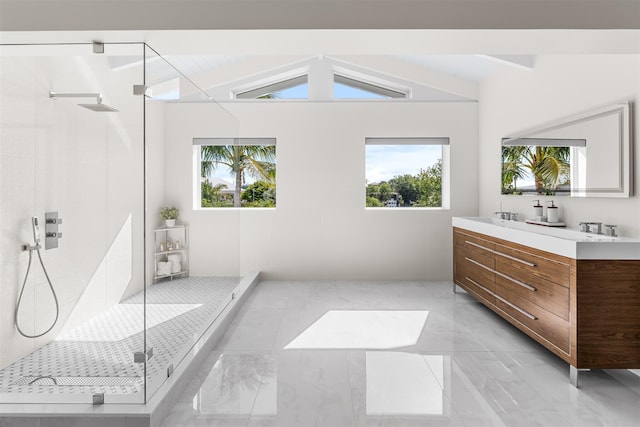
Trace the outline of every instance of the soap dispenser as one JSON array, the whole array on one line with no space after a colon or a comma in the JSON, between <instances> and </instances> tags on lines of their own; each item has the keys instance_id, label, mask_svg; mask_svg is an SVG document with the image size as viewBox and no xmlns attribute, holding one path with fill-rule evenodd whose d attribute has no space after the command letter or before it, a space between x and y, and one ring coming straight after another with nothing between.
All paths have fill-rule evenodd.
<instances>
[{"instance_id":1,"label":"soap dispenser","mask_svg":"<svg viewBox=\"0 0 640 427\"><path fill-rule=\"evenodd\" d=\"M534 200L535 204L533 207L533 219L537 221L542 221L543 215L543 207L540 203L539 200Z\"/></svg>"},{"instance_id":2,"label":"soap dispenser","mask_svg":"<svg viewBox=\"0 0 640 427\"><path fill-rule=\"evenodd\" d=\"M559 217L558 212L559 210L557 206L555 206L553 200L547 202L551 204L547 208L547 222L550 223L558 223L559 221Z\"/></svg>"}]
</instances>

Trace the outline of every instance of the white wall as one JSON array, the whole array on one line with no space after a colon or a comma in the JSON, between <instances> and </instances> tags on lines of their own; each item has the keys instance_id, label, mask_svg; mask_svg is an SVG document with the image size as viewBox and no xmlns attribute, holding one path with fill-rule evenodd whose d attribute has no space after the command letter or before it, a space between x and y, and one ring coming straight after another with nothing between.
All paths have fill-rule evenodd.
<instances>
[{"instance_id":1,"label":"white wall","mask_svg":"<svg viewBox=\"0 0 640 427\"><path fill-rule=\"evenodd\" d=\"M500 195L500 142L502 137L562 118L623 101L633 101L635 105L635 130L640 122L640 110L637 105L640 100L640 55L541 55L537 57L534 72L511 70L492 77L481 84L479 113L480 167L480 215L490 215L498 209L520 213L522 218L530 218L533 197ZM560 206L560 218L574 229L580 221L590 220L619 225L619 235L640 237L640 199L637 195L627 199L595 198L540 197L541 201L552 199ZM637 170L640 160L636 137L632 145L636 145L634 160L636 167L634 184L636 195L640 189L640 175Z\"/></svg>"},{"instance_id":2,"label":"white wall","mask_svg":"<svg viewBox=\"0 0 640 427\"><path fill-rule=\"evenodd\" d=\"M235 275L258 270L273 278L384 279L431 280L451 278L451 216L477 214L477 105L473 103L367 102L326 102L312 103L278 101L222 104L240 123L239 137L277 137L277 208L273 210L192 210L192 137L228 137L230 131L216 125L201 104L166 104L166 198L180 206L183 220L191 226L191 274L196 275ZM365 210L365 138L369 136L449 136L451 165L451 210Z\"/></svg>"},{"instance_id":3,"label":"white wall","mask_svg":"<svg viewBox=\"0 0 640 427\"><path fill-rule=\"evenodd\" d=\"M112 72L107 57L95 55L57 55L56 47L49 47L45 56L2 56L0 63L0 216L1 220L0 269L0 368L50 341L64 328L70 328L115 304L126 294L141 289L142 283L142 136L142 97L132 97L132 84L142 82L141 71ZM63 220L59 230L63 235L57 249L40 250L60 303L60 317L52 332L39 339L23 338L15 329L14 310L27 267L29 253L21 251L22 244L33 244L30 217L39 216L43 247L45 228L45 211L58 211ZM20 318L23 329L29 333L45 331L55 317L55 305L35 253L25 292ZM103 92L104 102L120 109L119 113L98 113L76 106L79 102L93 103L96 99L49 99L49 90L61 92Z\"/></svg>"}]
</instances>

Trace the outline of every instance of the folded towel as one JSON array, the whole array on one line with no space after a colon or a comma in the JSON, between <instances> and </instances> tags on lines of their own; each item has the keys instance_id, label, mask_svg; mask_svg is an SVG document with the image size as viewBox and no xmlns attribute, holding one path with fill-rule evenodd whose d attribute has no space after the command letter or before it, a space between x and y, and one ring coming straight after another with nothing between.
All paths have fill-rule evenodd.
<instances>
[{"instance_id":1,"label":"folded towel","mask_svg":"<svg viewBox=\"0 0 640 427\"><path fill-rule=\"evenodd\" d=\"M168 254L167 261L170 262L176 262L180 263L181 261L181 254L170 254L169 256Z\"/></svg>"},{"instance_id":2,"label":"folded towel","mask_svg":"<svg viewBox=\"0 0 640 427\"><path fill-rule=\"evenodd\" d=\"M181 271L181 263L178 261L172 261L170 262L171 266L171 273L177 273Z\"/></svg>"},{"instance_id":3,"label":"folded towel","mask_svg":"<svg viewBox=\"0 0 640 427\"><path fill-rule=\"evenodd\" d=\"M172 270L172 264L169 262L158 262L157 265L157 273L156 271L157 276L163 276L171 274Z\"/></svg>"}]
</instances>

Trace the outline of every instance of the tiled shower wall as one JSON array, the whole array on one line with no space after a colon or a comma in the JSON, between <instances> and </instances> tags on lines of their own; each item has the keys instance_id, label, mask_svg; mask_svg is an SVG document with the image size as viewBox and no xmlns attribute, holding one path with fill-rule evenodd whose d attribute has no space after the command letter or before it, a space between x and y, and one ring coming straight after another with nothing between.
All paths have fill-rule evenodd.
<instances>
[{"instance_id":1,"label":"tiled shower wall","mask_svg":"<svg viewBox=\"0 0 640 427\"><path fill-rule=\"evenodd\" d=\"M60 333L105 310L143 287L143 118L143 98L132 94L132 85L143 83L142 66L113 68L113 56L92 54L90 44L80 56L60 55L61 48L53 46L39 56L4 54L0 58L0 341L0 368L44 345ZM42 338L30 339L20 336L15 328L15 306L28 264L28 253L21 250L23 244L32 243L31 216L39 216L41 236L44 244L44 213L57 210L63 220L59 230L63 235L57 249L41 250L42 258L57 293L60 306L60 317L54 329ZM35 252L19 317L24 330L38 333L47 329L55 315L55 305ZM77 103L93 103L94 99L49 99L50 90L58 92L102 92L104 103L119 109L117 113L101 113L78 107ZM138 47L141 65L142 45Z\"/></svg>"}]
</instances>

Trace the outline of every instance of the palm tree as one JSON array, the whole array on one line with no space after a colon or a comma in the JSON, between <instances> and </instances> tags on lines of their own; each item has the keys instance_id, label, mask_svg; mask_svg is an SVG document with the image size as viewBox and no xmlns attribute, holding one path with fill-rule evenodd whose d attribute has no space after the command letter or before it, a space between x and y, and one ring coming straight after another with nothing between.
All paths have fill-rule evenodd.
<instances>
[{"instance_id":1,"label":"palm tree","mask_svg":"<svg viewBox=\"0 0 640 427\"><path fill-rule=\"evenodd\" d=\"M569 173L569 167L570 147L536 146L517 146L515 147L503 147L503 186L507 180L515 184L515 180L524 176L524 168L529 169L534 177L535 189L537 193L542 193L548 190L554 190L558 185L561 178Z\"/></svg>"},{"instance_id":2,"label":"palm tree","mask_svg":"<svg viewBox=\"0 0 640 427\"><path fill-rule=\"evenodd\" d=\"M529 147L523 146L509 146L502 148L502 184L503 194L506 194L507 190L515 192L517 191L517 180L525 178L527 173L521 161L524 151Z\"/></svg>"},{"instance_id":3,"label":"palm tree","mask_svg":"<svg viewBox=\"0 0 640 427\"><path fill-rule=\"evenodd\" d=\"M235 177L234 200L234 207L241 207L241 198L242 186L244 182L244 174L247 173L254 178L268 180L272 174L275 178L275 145L221 145L219 146L202 146L201 153L201 175L206 178L210 173L216 171L219 166L223 165L227 167L231 175Z\"/></svg>"}]
</instances>

